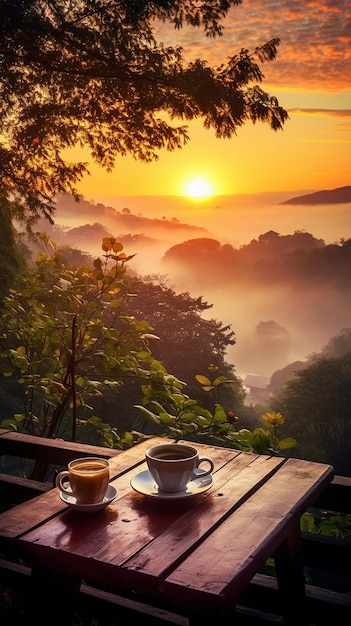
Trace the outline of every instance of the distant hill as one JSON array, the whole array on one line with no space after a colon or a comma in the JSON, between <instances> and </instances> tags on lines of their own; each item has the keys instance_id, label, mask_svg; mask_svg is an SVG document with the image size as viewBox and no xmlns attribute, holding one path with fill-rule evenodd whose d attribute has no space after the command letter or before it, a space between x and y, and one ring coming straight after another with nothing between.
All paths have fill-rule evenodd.
<instances>
[{"instance_id":1,"label":"distant hill","mask_svg":"<svg viewBox=\"0 0 351 626\"><path fill-rule=\"evenodd\" d=\"M330 190L325 190L304 195L289 199L281 203L283 205L315 205L328 204L347 203L351 202L351 186L346 186Z\"/></svg>"}]
</instances>

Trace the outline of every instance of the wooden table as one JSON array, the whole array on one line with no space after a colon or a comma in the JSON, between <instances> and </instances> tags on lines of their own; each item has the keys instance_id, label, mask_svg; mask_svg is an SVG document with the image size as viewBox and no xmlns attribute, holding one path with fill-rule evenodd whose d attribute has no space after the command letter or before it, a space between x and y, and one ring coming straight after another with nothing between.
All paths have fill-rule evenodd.
<instances>
[{"instance_id":1,"label":"wooden table","mask_svg":"<svg viewBox=\"0 0 351 626\"><path fill-rule=\"evenodd\" d=\"M304 582L299 550L300 544L299 518L333 479L333 468L328 465L301 460L251 454L223 448L196 444L202 454L212 457L215 466L213 486L205 493L179 501L161 501L136 493L130 486L131 478L146 468L144 457L146 448L165 439L152 438L111 459L111 484L118 489L117 499L100 512L89 515L78 513L61 502L57 488L3 513L0 517L0 544L4 552L11 548L31 565L33 581L38 581L37 593L51 592L55 603L49 606L51 624L53 615L69 601L57 603L56 593L65 598L79 589L81 582L126 596L135 593L150 605L161 606L188 617L191 624L211 618L211 614L223 624L253 577L269 557L274 556L279 590L285 610L284 624L303 624ZM37 598L36 612L41 607Z\"/></svg>"}]
</instances>

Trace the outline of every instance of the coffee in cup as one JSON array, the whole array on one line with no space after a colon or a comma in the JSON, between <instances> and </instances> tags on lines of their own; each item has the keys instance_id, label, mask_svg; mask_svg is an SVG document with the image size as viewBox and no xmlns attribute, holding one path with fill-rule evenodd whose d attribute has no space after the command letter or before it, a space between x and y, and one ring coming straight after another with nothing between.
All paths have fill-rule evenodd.
<instances>
[{"instance_id":1,"label":"coffee in cup","mask_svg":"<svg viewBox=\"0 0 351 626\"><path fill-rule=\"evenodd\" d=\"M76 497L77 503L84 504L95 504L103 501L107 491L110 475L110 465L108 460L97 457L86 457L73 460L68 464L68 469L59 473L56 478L56 485L62 492L71 493Z\"/></svg>"},{"instance_id":2,"label":"coffee in cup","mask_svg":"<svg viewBox=\"0 0 351 626\"><path fill-rule=\"evenodd\" d=\"M195 447L188 445L175 443L173 444L162 444L151 447L146 452L146 459L149 470L153 478L161 491L170 492L176 492L183 491L190 481L200 476L203 477L210 474L214 470L214 465L212 459L205 457L200 457L198 451ZM207 463L210 467L200 473L196 473L196 469L203 463Z\"/></svg>"}]
</instances>

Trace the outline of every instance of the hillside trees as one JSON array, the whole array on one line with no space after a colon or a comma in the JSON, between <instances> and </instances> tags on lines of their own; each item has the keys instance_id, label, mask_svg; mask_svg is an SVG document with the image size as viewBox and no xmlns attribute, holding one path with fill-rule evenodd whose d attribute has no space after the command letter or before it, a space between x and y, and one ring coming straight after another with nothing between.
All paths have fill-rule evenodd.
<instances>
[{"instance_id":1,"label":"hillside trees","mask_svg":"<svg viewBox=\"0 0 351 626\"><path fill-rule=\"evenodd\" d=\"M275 363L287 362L291 340L290 334L287 329L273 320L261 321L256 325L252 340L252 344L249 349L256 351L256 366L260 368L264 371L266 362L269 361L271 367L275 367Z\"/></svg>"},{"instance_id":2,"label":"hillside trees","mask_svg":"<svg viewBox=\"0 0 351 626\"><path fill-rule=\"evenodd\" d=\"M310 366L295 372L294 378L289 381L271 402L272 407L283 414L285 418L285 424L290 434L298 440L300 456L330 463L334 466L336 473L351 475L350 453L351 447L351 352L349 352L338 358L326 357L317 358Z\"/></svg>"},{"instance_id":3,"label":"hillside trees","mask_svg":"<svg viewBox=\"0 0 351 626\"><path fill-rule=\"evenodd\" d=\"M0 191L0 239L1 243L0 250L0 301L7 292L16 277L16 274L24 269L25 265L24 256L17 242L16 231L8 217L8 203L4 193Z\"/></svg>"},{"instance_id":4,"label":"hillside trees","mask_svg":"<svg viewBox=\"0 0 351 626\"><path fill-rule=\"evenodd\" d=\"M244 405L244 392L242 383L235 375L233 366L226 361L226 352L228 347L235 344L235 334L231 326L209 317L208 312L212 306L199 297L192 297L187 293L176 293L161 276L143 278L129 277L129 289L136 297L129 299L126 305L126 311L140 319L147 319L159 340L152 345L153 356L163 363L167 370L186 383L187 393L209 408L209 397L196 382L195 377L199 374L208 374L208 369L215 369L223 376L234 381L231 385L221 390L221 402L226 408L243 417L248 410Z\"/></svg>"},{"instance_id":5,"label":"hillside trees","mask_svg":"<svg viewBox=\"0 0 351 626\"><path fill-rule=\"evenodd\" d=\"M351 328L343 328L338 335L331 338L326 345L322 348L320 356L329 357L338 357L343 356L349 352L351 352Z\"/></svg>"},{"instance_id":6,"label":"hillside trees","mask_svg":"<svg viewBox=\"0 0 351 626\"><path fill-rule=\"evenodd\" d=\"M217 240L209 238L197 238L173 245L164 253L163 262L165 269L177 267L181 271L187 272L196 283L202 285L205 276L206 284L228 284L230 276L234 284L267 285L283 285L287 283L302 288L306 286L323 287L329 286L333 289L345 289L348 293L351 282L351 246L344 242L326 245L322 239L317 239L310 234L297 231L292 235L280 235L274 232L264 234L237 249L227 244L221 245Z\"/></svg>"},{"instance_id":7,"label":"hillside trees","mask_svg":"<svg viewBox=\"0 0 351 626\"><path fill-rule=\"evenodd\" d=\"M130 258L123 251L123 246L113 238L103 239L104 260L97 258L91 266L86 264L76 267L68 261L51 241L43 235L45 250L37 259L35 264L13 285L0 310L0 371L5 380L18 383L17 395L23 394L24 408L12 420L10 415L2 415L3 426L17 427L26 432L47 437L77 438L77 429L88 420L102 431L107 429L101 421L109 422L114 431L106 442L121 447L131 445L142 433L133 433L135 415L141 413L133 406L138 403L161 402L167 405L176 398L182 416L189 399L183 390L187 383L169 372L159 358L169 352L169 367L174 362L181 373L193 383L195 374L202 373L214 360L221 373L231 374L232 368L224 362L225 346L233 342L233 331L214 320L201 320L200 313L210 307L200 299L194 301L187 293L176 296L172 290L143 283L132 277L127 279L126 264ZM230 410L241 408L244 394L241 383L234 377L228 393L223 395ZM149 314L163 335L158 341L165 344L156 358L152 353L152 344L157 340L153 328L147 320ZM198 401L192 401L192 432L196 427ZM137 300L148 305L144 311L142 304L128 308L128 303ZM222 420L229 427L222 409ZM210 428L211 413L207 412ZM175 346L174 361L171 354Z\"/></svg>"},{"instance_id":8,"label":"hillside trees","mask_svg":"<svg viewBox=\"0 0 351 626\"><path fill-rule=\"evenodd\" d=\"M53 3L46 0L1 0L0 77L0 185L5 191L10 215L14 199L17 203L15 216L31 228L40 215L52 219L55 195L64 192L76 194L76 185L87 170L86 162L70 162L66 149L85 147L90 159L109 170L114 167L117 156L129 154L145 162L157 159L160 149L174 150L182 147L189 139L186 121L201 117L205 129L214 129L218 138L229 138L246 122L267 122L273 130L281 129L289 116L276 99L263 91L259 85L264 79L260 65L275 58L280 40L275 39L252 51L242 49L217 68L209 66L205 60L197 59L185 62L180 46L165 46L157 38L157 25L178 29L184 26L202 29L208 37L221 36L223 29L223 21L232 7L241 0L212 0L208 2L128 0L57 0Z\"/></svg>"}]
</instances>

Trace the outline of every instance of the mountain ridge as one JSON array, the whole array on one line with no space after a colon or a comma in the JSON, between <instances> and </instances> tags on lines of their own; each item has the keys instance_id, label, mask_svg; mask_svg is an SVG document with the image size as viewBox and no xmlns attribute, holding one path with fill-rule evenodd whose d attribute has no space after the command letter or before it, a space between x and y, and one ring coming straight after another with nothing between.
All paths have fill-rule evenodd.
<instances>
[{"instance_id":1,"label":"mountain ridge","mask_svg":"<svg viewBox=\"0 0 351 626\"><path fill-rule=\"evenodd\" d=\"M324 190L292 198L282 202L281 205L309 205L332 204L348 203L351 202L351 186L346 186L328 190Z\"/></svg>"}]
</instances>

